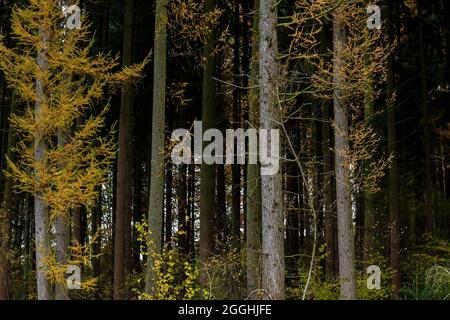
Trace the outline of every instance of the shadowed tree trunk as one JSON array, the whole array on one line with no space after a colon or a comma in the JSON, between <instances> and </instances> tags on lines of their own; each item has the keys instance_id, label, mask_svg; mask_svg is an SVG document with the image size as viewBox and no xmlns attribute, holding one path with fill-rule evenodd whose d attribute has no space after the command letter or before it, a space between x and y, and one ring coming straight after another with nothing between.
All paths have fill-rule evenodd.
<instances>
[{"instance_id":1,"label":"shadowed tree trunk","mask_svg":"<svg viewBox=\"0 0 450 320\"><path fill-rule=\"evenodd\" d=\"M323 166L323 186L324 216L326 252L325 265L325 271L327 276L332 276L335 274L334 269L334 262L335 258L334 253L334 237L335 221L333 203L333 169L330 148L331 148L330 137L330 111L331 105L326 102L323 104L322 115L323 119L322 126L322 149L324 165Z\"/></svg>"},{"instance_id":2,"label":"shadowed tree trunk","mask_svg":"<svg viewBox=\"0 0 450 320\"><path fill-rule=\"evenodd\" d=\"M36 261L36 270L37 294L38 300L51 300L51 294L49 284L45 272L46 267L44 260L50 255L49 238L49 209L47 203L38 192L34 199L35 227ZM45 116L43 113L43 108L47 101L45 82L40 76L36 76L36 91L37 101L35 104L35 120L38 124ZM37 64L43 75L47 72L48 64L47 55L45 47L48 41L48 34L42 30L40 32L40 39L41 45L38 50L37 60ZM47 148L44 138L44 133L41 131L36 135L34 143L34 158L37 163L42 163L45 159ZM39 180L39 172L36 172L36 179Z\"/></svg>"},{"instance_id":3,"label":"shadowed tree trunk","mask_svg":"<svg viewBox=\"0 0 450 320\"><path fill-rule=\"evenodd\" d=\"M374 195L371 191L366 188L364 190L364 235L363 242L364 240L363 250L364 262L370 263L374 255L376 249L375 246L374 230L375 224L375 202ZM372 80L368 79L367 90L365 93L365 101L364 116L366 125L371 126L373 125L374 107L374 96ZM371 165L370 161L365 161L363 164L363 168L366 178L371 170Z\"/></svg>"},{"instance_id":4,"label":"shadowed tree trunk","mask_svg":"<svg viewBox=\"0 0 450 320\"><path fill-rule=\"evenodd\" d=\"M122 90L119 124L119 148L117 164L116 214L115 223L114 258L114 299L119 300L124 298L124 283L126 274L126 249L127 241L130 237L127 234L130 230L128 226L130 214L129 195L131 191L129 172L129 167L131 164L129 161L129 149L131 145L132 111L132 94L130 88L126 88ZM133 0L125 0L125 9L124 25L122 62L123 66L127 66L131 64L132 54L133 15Z\"/></svg>"},{"instance_id":5,"label":"shadowed tree trunk","mask_svg":"<svg viewBox=\"0 0 450 320\"><path fill-rule=\"evenodd\" d=\"M250 293L256 289L261 288L261 202L261 189L259 169L259 164L247 164L247 197L246 201L247 209L246 227L247 261L247 291ZM259 118L259 104L257 84L259 83L259 66L258 62L259 34L259 17L258 13L260 0L256 0L254 5L252 44L252 55L250 80L252 88L249 93L249 110L248 114L250 127L258 128Z\"/></svg>"},{"instance_id":6,"label":"shadowed tree trunk","mask_svg":"<svg viewBox=\"0 0 450 320\"><path fill-rule=\"evenodd\" d=\"M212 219L214 215L215 205L215 195L210 193L215 191L216 165L208 165L203 162L201 166L200 205L200 231L199 250L201 264L205 263L214 250L213 223ZM216 73L216 60L213 54L213 49L216 33L212 32L209 36L204 52L204 56L206 60L203 72L202 97L202 112L203 132L211 128L215 128L217 123L216 83L213 78ZM205 5L206 13L214 10L215 4L215 0L206 0ZM205 147L206 143L202 146Z\"/></svg>"},{"instance_id":7,"label":"shadowed tree trunk","mask_svg":"<svg viewBox=\"0 0 450 320\"><path fill-rule=\"evenodd\" d=\"M4 182L3 207L0 204L0 210L4 208L3 216L1 216L2 221L0 223L0 300L4 300L11 299L10 292L11 278L11 266L10 255L12 235L12 224L13 204L13 185L11 179L5 176ZM14 129L9 125L8 133L6 157L12 161L14 161L14 154L11 149L16 143L16 137ZM16 108L16 99L13 91L11 98L10 107L10 115L14 115Z\"/></svg>"},{"instance_id":8,"label":"shadowed tree trunk","mask_svg":"<svg viewBox=\"0 0 450 320\"><path fill-rule=\"evenodd\" d=\"M187 237L187 221L188 223L187 214L188 203L187 198L187 164L183 164L178 167L177 185L178 217L178 245L179 249L183 252L188 253ZM181 128L185 125L186 119L186 108L182 106L180 112L178 123L179 121L178 127Z\"/></svg>"},{"instance_id":9,"label":"shadowed tree trunk","mask_svg":"<svg viewBox=\"0 0 450 320\"><path fill-rule=\"evenodd\" d=\"M392 283L395 287L396 295L398 294L398 290L400 289L401 281L399 270L400 264L400 240L399 211L399 196L398 159L398 155L396 149L396 138L395 117L396 119L395 111L394 82L393 57L392 54L388 57L386 94L387 98L387 118L388 140L388 151L392 158L389 170L389 200L390 230L390 265L393 270L394 274L392 279ZM389 39L389 43L393 44L392 15L392 6L391 1L388 1L387 12L387 31Z\"/></svg>"},{"instance_id":10,"label":"shadowed tree trunk","mask_svg":"<svg viewBox=\"0 0 450 320\"><path fill-rule=\"evenodd\" d=\"M322 177L324 221L324 228L326 249L325 266L325 272L328 277L331 277L335 275L335 254L334 247L335 217L333 205L333 169L331 150L330 126L331 118L330 111L332 107L331 103L328 101L324 101L322 105L322 118L323 120L321 124L322 140L323 170L323 177ZM322 31L321 35L320 50L322 54L326 54L329 43L329 39L326 31Z\"/></svg>"},{"instance_id":11,"label":"shadowed tree trunk","mask_svg":"<svg viewBox=\"0 0 450 320\"><path fill-rule=\"evenodd\" d=\"M426 64L425 59L425 50L424 37L422 12L423 10L421 2L418 3L420 21L419 28L419 43L420 65L420 89L421 103L423 115L424 145L425 171L425 202L426 220L425 231L430 234L433 234L434 228L434 213L432 205L432 164L430 143L431 141L429 123L429 114L427 98ZM446 30L448 34L450 31Z\"/></svg>"},{"instance_id":12,"label":"shadowed tree trunk","mask_svg":"<svg viewBox=\"0 0 450 320\"><path fill-rule=\"evenodd\" d=\"M173 167L172 163L167 163L166 173L165 179L166 181L166 185L165 208L165 233L163 238L165 239L163 245L171 246L172 237L173 215L172 197L173 179L174 179L173 174Z\"/></svg>"},{"instance_id":13,"label":"shadowed tree trunk","mask_svg":"<svg viewBox=\"0 0 450 320\"><path fill-rule=\"evenodd\" d=\"M235 0L234 5L234 19L235 23L234 30L233 61L233 125L233 129L238 129L241 121L240 116L240 89L241 85L240 76L240 30L240 1ZM232 241L233 247L237 248L240 244L241 210L240 206L241 190L240 180L241 178L241 165L237 164L237 152L238 148L237 144L234 144L234 163L232 166L232 218L231 222L232 228Z\"/></svg>"},{"instance_id":14,"label":"shadowed tree trunk","mask_svg":"<svg viewBox=\"0 0 450 320\"><path fill-rule=\"evenodd\" d=\"M67 265L68 261L69 250L70 240L70 216L69 212L58 212L56 219L55 225L56 237L56 259L58 266L62 266ZM69 298L65 283L55 283L55 300L68 300ZM58 146L62 149L67 142L66 132L61 129L58 133Z\"/></svg>"}]
</instances>

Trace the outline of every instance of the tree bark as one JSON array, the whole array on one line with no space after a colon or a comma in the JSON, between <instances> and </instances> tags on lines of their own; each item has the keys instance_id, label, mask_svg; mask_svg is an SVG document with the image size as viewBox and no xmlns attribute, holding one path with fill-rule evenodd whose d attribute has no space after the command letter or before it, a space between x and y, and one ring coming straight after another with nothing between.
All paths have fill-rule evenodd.
<instances>
[{"instance_id":1,"label":"tree bark","mask_svg":"<svg viewBox=\"0 0 450 320\"><path fill-rule=\"evenodd\" d=\"M351 204L351 193L349 159L349 133L347 109L342 90L343 82L345 81L342 77L343 73L344 63L341 56L345 45L345 35L344 26L340 19L342 12L339 7L333 18L333 78L335 129L335 156L336 178L337 214L338 240L339 262L340 290L340 295L341 299L350 300L356 299L355 260L355 252L353 226Z\"/></svg>"},{"instance_id":2,"label":"tree bark","mask_svg":"<svg viewBox=\"0 0 450 320\"><path fill-rule=\"evenodd\" d=\"M52 298L48 281L45 271L46 267L44 260L50 255L49 229L49 209L47 203L39 191L35 194L34 203L35 226L36 262L36 270L37 294L38 300L49 300ZM39 75L36 79L36 92L37 100L35 104L35 120L38 125L45 116L44 109L48 99L44 80ZM37 64L44 75L47 71L48 67L48 61L46 49L49 35L46 31L40 30L41 47L38 51L37 60ZM47 150L43 129L42 127L34 139L34 157L36 162L41 163L45 161ZM36 171L36 180L39 181L40 173Z\"/></svg>"},{"instance_id":3,"label":"tree bark","mask_svg":"<svg viewBox=\"0 0 450 320\"><path fill-rule=\"evenodd\" d=\"M389 204L390 226L390 265L393 270L394 274L392 279L392 283L395 287L395 295L397 295L401 284L401 279L399 270L400 264L400 237L399 214L399 191L398 168L398 155L396 149L396 142L395 113L394 82L393 57L392 54L388 57L387 84L386 90L387 102L387 118L388 140L388 151L392 158L391 164L389 170ZM392 15L392 8L391 1L388 1L387 20L387 30L390 44L393 44Z\"/></svg>"},{"instance_id":4,"label":"tree bark","mask_svg":"<svg viewBox=\"0 0 450 320\"><path fill-rule=\"evenodd\" d=\"M10 293L11 277L11 263L10 259L12 235L12 225L13 203L13 185L11 179L5 176L4 183L4 188L3 203L4 207L0 206L4 211L3 221L0 222L0 300L4 300L11 299ZM16 143L15 129L9 126L8 131L7 148L6 155L9 160L14 161L14 154L11 149ZM16 99L13 91L11 98L10 107L10 115L14 115L16 108Z\"/></svg>"},{"instance_id":5,"label":"tree bark","mask_svg":"<svg viewBox=\"0 0 450 320\"><path fill-rule=\"evenodd\" d=\"M212 219L214 215L215 205L215 195L211 195L212 190L216 190L215 186L216 178L216 166L203 163L201 165L200 205L200 236L199 245L200 263L203 265L208 259L214 251L213 223ZM212 32L208 39L204 52L204 56L206 60L206 64L203 71L202 98L202 112L203 132L211 128L215 128L217 123L217 107L215 82L213 78L216 73L216 60L213 54L213 48L215 40L215 32ZM212 11L215 6L215 0L206 0L205 5L206 12ZM203 147L207 146L204 143Z\"/></svg>"},{"instance_id":6,"label":"tree bark","mask_svg":"<svg viewBox=\"0 0 450 320\"><path fill-rule=\"evenodd\" d=\"M167 33L166 29L167 17L167 0L157 0L156 5L155 28L154 53L154 70L153 103L152 130L150 185L148 221L149 223L150 241L147 271L146 288L146 292L150 294L154 293L155 279L155 266L152 257L152 253L159 254L162 250L161 236L162 226L164 191L164 150L165 128L166 82L166 45Z\"/></svg>"},{"instance_id":7,"label":"tree bark","mask_svg":"<svg viewBox=\"0 0 450 320\"><path fill-rule=\"evenodd\" d=\"M425 201L426 219L425 232L426 232L432 235L434 230L434 213L432 203L433 199L432 186L432 175L431 142L431 138L429 124L429 113L427 99L427 91L425 51L422 11L423 11L421 2L418 3L420 21L419 28L419 43L420 65L420 81L421 85L420 87L421 103L423 115L424 145L425 171Z\"/></svg>"},{"instance_id":8,"label":"tree bark","mask_svg":"<svg viewBox=\"0 0 450 320\"><path fill-rule=\"evenodd\" d=\"M325 271L327 276L334 276L334 266L335 262L334 251L334 240L335 218L333 204L333 189L332 191L333 168L330 149L331 148L330 135L330 111L331 105L327 103L324 103L322 111L322 116L324 120L322 123L322 149L324 165L323 166L323 187L324 215L326 252L325 265Z\"/></svg>"},{"instance_id":9,"label":"tree bark","mask_svg":"<svg viewBox=\"0 0 450 320\"><path fill-rule=\"evenodd\" d=\"M261 220L261 178L259 172L259 164L247 164L247 197L246 201L247 209L246 228L247 262L247 290L249 294L256 289L261 288L261 253L262 249L261 238L261 231L262 227ZM257 86L259 82L259 65L258 61L259 43L259 4L260 0L255 0L253 20L252 49L252 58L250 72L250 82L252 88L249 93L249 109L248 114L250 127L258 127L259 119L259 101L258 97L259 93Z\"/></svg>"},{"instance_id":10,"label":"tree bark","mask_svg":"<svg viewBox=\"0 0 450 320\"><path fill-rule=\"evenodd\" d=\"M56 237L56 259L58 266L63 266L67 265L68 261L69 248L70 242L70 216L69 212L58 212L56 219L55 225ZM67 289L65 283L55 283L55 300L69 300ZM66 146L67 140L66 134L62 129L58 133L58 147L63 148L65 144Z\"/></svg>"},{"instance_id":11,"label":"tree bark","mask_svg":"<svg viewBox=\"0 0 450 320\"><path fill-rule=\"evenodd\" d=\"M284 299L285 290L284 275L284 219L282 209L282 190L281 165L279 171L272 175L261 175L262 217L262 287L272 299ZM260 0L260 19L259 23L260 37L259 41L260 105L260 123L261 129L269 130L267 144L268 151L273 148L271 139L270 130L277 129L280 118L280 112L277 104L278 70L277 55L278 51L277 34L277 0Z\"/></svg>"},{"instance_id":12,"label":"tree bark","mask_svg":"<svg viewBox=\"0 0 450 320\"><path fill-rule=\"evenodd\" d=\"M128 202L131 189L129 175L129 149L131 141L131 127L132 117L131 113L132 103L132 94L128 87L122 90L119 124L119 148L117 164L116 214L115 223L114 262L114 299L119 300L124 298L124 289L126 257L126 240L130 237L125 234L130 230L127 225L129 221L130 214L129 213L130 207ZM125 0L125 7L122 62L123 66L131 65L132 59L133 8L133 0Z\"/></svg>"},{"instance_id":13,"label":"tree bark","mask_svg":"<svg viewBox=\"0 0 450 320\"><path fill-rule=\"evenodd\" d=\"M234 34L233 57L233 85L234 83L233 92L233 128L238 129L240 121L240 89L241 86L240 75L240 1L235 0L234 5ZM241 208L240 204L241 200L241 165L236 163L238 146L234 143L234 163L232 166L232 221L232 243L234 248L238 247L240 243L241 212Z\"/></svg>"}]
</instances>

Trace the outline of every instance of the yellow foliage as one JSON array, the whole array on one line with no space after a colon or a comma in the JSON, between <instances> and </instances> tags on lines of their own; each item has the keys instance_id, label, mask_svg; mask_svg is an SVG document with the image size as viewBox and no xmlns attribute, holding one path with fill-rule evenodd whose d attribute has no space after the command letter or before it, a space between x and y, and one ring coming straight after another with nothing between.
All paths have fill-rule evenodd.
<instances>
[{"instance_id":1,"label":"yellow foliage","mask_svg":"<svg viewBox=\"0 0 450 320\"><path fill-rule=\"evenodd\" d=\"M155 284L151 291L155 293L151 295L133 288L133 292L137 294L139 300L175 300L179 299L186 300L191 300L200 295L201 290L198 284L199 270L196 266L193 266L191 262L180 250L166 246L161 253L151 252L149 257L145 246L153 247L150 241L147 221L142 223L136 223L136 229L138 233L138 240L141 244L141 254L146 255L153 261L153 272L155 279Z\"/></svg>"}]
</instances>

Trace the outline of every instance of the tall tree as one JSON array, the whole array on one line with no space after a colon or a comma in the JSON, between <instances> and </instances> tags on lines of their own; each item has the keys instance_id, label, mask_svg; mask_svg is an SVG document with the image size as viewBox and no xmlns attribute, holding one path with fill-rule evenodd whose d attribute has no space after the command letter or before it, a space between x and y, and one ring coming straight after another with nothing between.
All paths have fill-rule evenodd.
<instances>
[{"instance_id":1,"label":"tall tree","mask_svg":"<svg viewBox=\"0 0 450 320\"><path fill-rule=\"evenodd\" d=\"M346 38L344 25L342 22L343 9L339 6L333 16L333 88L335 147L336 192L337 200L337 220L339 263L340 291L341 299L356 299L355 258L355 252L353 228L351 200L350 170L349 165L349 132L347 107L343 91L344 83L344 63L342 54L345 49Z\"/></svg>"},{"instance_id":2,"label":"tall tree","mask_svg":"<svg viewBox=\"0 0 450 320\"><path fill-rule=\"evenodd\" d=\"M49 208L42 194L38 193L34 197L35 231L36 253L36 275L38 294L38 300L50 300L51 296L50 287L45 272L45 258L50 255L49 238ZM48 75L48 64L47 51L49 31L42 28L39 32L41 46L39 47L37 57L37 63L41 76L36 76L36 89L35 116L37 123L44 121L45 116L44 111L45 106L48 102L48 97L46 91L46 83L45 75ZM40 163L44 163L47 149L43 127L35 137L34 144L34 157L36 162ZM50 22L50 16L43 14L41 24L45 25ZM36 178L41 179L39 169L36 173Z\"/></svg>"},{"instance_id":3,"label":"tall tree","mask_svg":"<svg viewBox=\"0 0 450 320\"><path fill-rule=\"evenodd\" d=\"M119 121L119 148L117 164L116 210L114 248L114 299L124 299L124 289L126 258L126 241L130 236L126 234L129 232L129 225L130 210L129 195L131 191L131 178L129 175L130 168L129 149L131 144L132 136L132 93L129 87L122 90ZM122 66L131 66L132 58L133 12L134 8L134 0L125 0L124 5L124 16Z\"/></svg>"},{"instance_id":4,"label":"tall tree","mask_svg":"<svg viewBox=\"0 0 450 320\"><path fill-rule=\"evenodd\" d=\"M232 109L233 117L233 128L236 129L240 126L241 106L240 100L241 86L241 80L240 69L241 65L240 60L241 37L240 10L240 1L236 0L234 3L234 34L233 57L233 111ZM240 243L241 215L241 165L237 163L237 153L238 147L235 143L233 153L235 154L234 159L234 163L232 166L232 217L231 222L232 228L232 241L234 247L238 247Z\"/></svg>"},{"instance_id":5,"label":"tall tree","mask_svg":"<svg viewBox=\"0 0 450 320\"><path fill-rule=\"evenodd\" d=\"M67 265L68 261L68 257L70 241L70 216L69 212L59 212L56 217L55 227L56 239L56 257L58 266L63 266ZM59 282L55 284L55 300L67 300L69 297L64 283L59 283ZM58 146L63 149L67 141L66 132L63 130L59 130L57 140L58 138ZM61 166L65 166L62 163Z\"/></svg>"},{"instance_id":6,"label":"tall tree","mask_svg":"<svg viewBox=\"0 0 450 320\"><path fill-rule=\"evenodd\" d=\"M3 199L3 206L0 206L0 211L2 220L0 223L0 294L0 300L11 299L10 289L11 281L11 252L12 228L13 200L13 182L11 178L5 176L5 181ZM14 161L14 154L12 149L16 143L16 135L13 127L9 125L8 132L7 150L6 155L7 159ZM10 115L14 114L16 110L16 106L17 102L15 97L15 93L13 91L10 104Z\"/></svg>"},{"instance_id":7,"label":"tall tree","mask_svg":"<svg viewBox=\"0 0 450 320\"><path fill-rule=\"evenodd\" d=\"M247 262L247 289L249 293L261 287L261 217L261 187L259 169L259 164L247 164L247 196L246 203L247 207L246 230ZM250 72L250 77L251 89L248 97L249 109L248 114L250 127L259 127L259 101L258 97L259 93L258 87L259 79L259 65L258 61L259 37L259 0L255 0L253 17L252 44L252 56ZM249 145L250 151L252 149Z\"/></svg>"},{"instance_id":8,"label":"tall tree","mask_svg":"<svg viewBox=\"0 0 450 320\"><path fill-rule=\"evenodd\" d=\"M364 226L363 247L364 261L369 262L374 255L376 249L375 246L374 230L375 224L375 204L374 193L366 187L364 190ZM373 83L371 79L368 79L364 100L364 116L366 125L370 127L373 125L373 119L375 111L375 105ZM371 165L370 161L364 161L363 168L366 179L371 169Z\"/></svg>"},{"instance_id":9,"label":"tall tree","mask_svg":"<svg viewBox=\"0 0 450 320\"><path fill-rule=\"evenodd\" d=\"M419 0L418 6L420 22L419 25L419 44L420 66L420 92L421 104L423 115L423 129L424 135L423 139L424 143L425 173L425 205L426 217L425 232L432 234L434 229L434 214L432 204L433 199L432 180L432 169L431 148L430 144L431 142L429 122L429 110L427 98L427 87L425 53L423 10L423 5Z\"/></svg>"},{"instance_id":10,"label":"tall tree","mask_svg":"<svg viewBox=\"0 0 450 320\"><path fill-rule=\"evenodd\" d=\"M400 243L399 198L398 156L396 148L397 139L396 136L396 128L395 124L396 118L396 114L394 73L394 58L392 53L388 56L387 67L386 93L387 103L387 118L388 140L388 151L392 158L389 170L389 202L390 258L390 265L393 270L394 274L392 282L395 287L397 293L401 285L400 271ZM391 46L394 42L393 40L392 13L392 1L387 0L387 27L388 39Z\"/></svg>"},{"instance_id":11,"label":"tall tree","mask_svg":"<svg viewBox=\"0 0 450 320\"><path fill-rule=\"evenodd\" d=\"M282 181L280 169L276 174L261 176L262 220L262 287L271 298L278 299L284 299L285 290L284 275L284 220L282 208ZM260 128L270 131L267 135L267 152L271 151L279 141L272 141L271 130L278 130L280 118L280 111L277 103L278 73L278 67L277 56L278 52L277 33L277 18L278 2L274 0L260 0L259 20L259 49L260 119ZM280 161L279 154L276 161Z\"/></svg>"},{"instance_id":12,"label":"tall tree","mask_svg":"<svg viewBox=\"0 0 450 320\"><path fill-rule=\"evenodd\" d=\"M215 205L215 196L211 196L211 192L214 192L216 183L216 166L207 164L203 162L201 166L200 205L200 233L199 248L200 260L202 264L206 262L214 250L213 223L212 219L214 215ZM203 71L202 90L202 116L203 132L209 129L216 127L217 121L217 117L216 84L214 80L216 73L216 59L214 55L214 49L216 38L216 32L210 31L204 51L204 55L205 63ZM215 0L205 0L205 10L207 13L213 11L215 7Z\"/></svg>"},{"instance_id":13,"label":"tall tree","mask_svg":"<svg viewBox=\"0 0 450 320\"><path fill-rule=\"evenodd\" d=\"M150 294L153 292L155 283L154 264L152 257L152 253L160 253L162 249L162 225L164 193L164 155L165 121L166 89L166 78L167 16L167 0L159 0L156 2L155 25L154 52L154 72L153 95L152 130L151 153L150 186L148 220L149 224L150 240L147 271L146 288L146 292Z\"/></svg>"},{"instance_id":14,"label":"tall tree","mask_svg":"<svg viewBox=\"0 0 450 320\"><path fill-rule=\"evenodd\" d=\"M100 137L100 132L103 128L104 112L97 116L92 116L80 125L74 127L75 120L87 112L94 102L103 95L105 87L109 84L122 84L141 73L143 66L129 68L117 73L111 72L117 65L117 61L105 56L89 57L90 47L85 45L89 35L85 24L65 35L60 31L62 17L59 0L32 0L28 7L16 8L13 17L13 33L23 45L17 52L6 47L0 42L0 67L7 71L9 86L14 87L20 100L35 106L34 111L28 109L19 115L13 116L10 121L20 138L16 144L17 160L8 162L10 169L8 174L22 191L34 194L37 289L39 299L52 299L48 277L55 281L62 281L64 270L55 275L50 246L50 240L53 236L50 221L60 213L67 213L70 208L86 205L96 199L95 186L104 183L113 155L113 144L111 139ZM67 135L64 145L55 143L59 132L63 129L67 134L72 125L75 131ZM74 77L65 77L70 69Z\"/></svg>"}]
</instances>

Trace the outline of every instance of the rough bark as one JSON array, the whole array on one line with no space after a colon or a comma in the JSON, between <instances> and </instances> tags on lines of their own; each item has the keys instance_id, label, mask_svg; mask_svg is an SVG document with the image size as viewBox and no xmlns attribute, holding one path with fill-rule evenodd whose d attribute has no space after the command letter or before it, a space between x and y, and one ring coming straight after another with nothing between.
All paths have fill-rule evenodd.
<instances>
[{"instance_id":1,"label":"rough bark","mask_svg":"<svg viewBox=\"0 0 450 320\"><path fill-rule=\"evenodd\" d=\"M4 300L11 299L10 293L11 277L10 253L12 237L12 228L13 200L13 188L12 179L5 177L4 182L3 207L0 208L5 210L0 223L0 300ZM16 144L16 137L14 129L9 125L8 133L6 157L13 162L14 158L14 154L11 149ZM15 94L13 93L11 98L10 107L10 115L15 114L16 104Z\"/></svg>"},{"instance_id":2,"label":"rough bark","mask_svg":"<svg viewBox=\"0 0 450 320\"><path fill-rule=\"evenodd\" d=\"M157 0L156 5L155 28L154 51L154 72L153 95L152 133L151 156L150 186L149 201L149 211L148 216L150 239L146 285L146 292L150 294L153 293L155 283L154 274L154 262L151 256L153 252L157 254L161 252L162 248L162 226L164 191L164 160L165 118L166 86L166 45L167 33L166 29L167 17L167 0Z\"/></svg>"},{"instance_id":3,"label":"rough bark","mask_svg":"<svg viewBox=\"0 0 450 320\"><path fill-rule=\"evenodd\" d=\"M52 299L48 280L45 273L46 266L44 262L46 257L50 256L49 235L49 207L41 194L37 192L34 198L35 230L36 258L36 270L37 292L38 300L48 300ZM37 76L36 81L36 92L37 100L35 104L35 122L39 123L45 115L43 109L48 99L44 80ZM34 146L34 155L35 161L41 163L45 161L47 149L43 129L42 127L35 137ZM37 64L44 75L47 72L48 62L45 46L48 41L48 34L41 30L40 32L41 46L38 51L37 60ZM39 172L36 172L36 180L39 180Z\"/></svg>"},{"instance_id":4,"label":"rough bark","mask_svg":"<svg viewBox=\"0 0 450 320\"><path fill-rule=\"evenodd\" d=\"M431 147L431 137L429 125L429 114L427 98L426 64L425 59L425 50L422 11L422 4L419 3L418 7L419 9L420 22L419 27L419 44L420 66L420 88L421 104L423 115L424 152L425 164L425 202L426 220L425 231L430 234L433 234L434 228L434 213L432 205L433 198L432 187L432 170Z\"/></svg>"},{"instance_id":5,"label":"rough bark","mask_svg":"<svg viewBox=\"0 0 450 320\"><path fill-rule=\"evenodd\" d=\"M388 140L388 151L392 158L389 170L389 205L390 227L390 265L393 270L394 274L392 279L392 283L395 287L396 294L397 294L401 284L400 271L399 273L400 261L400 240L399 211L399 189L398 166L398 156L396 148L396 130L395 123L396 119L395 110L396 112L394 97L394 74L393 65L394 63L392 54L388 57L387 84L386 90L387 102L387 118ZM393 43L392 26L392 9L390 1L388 1L387 20L387 30L390 43Z\"/></svg>"},{"instance_id":6,"label":"rough bark","mask_svg":"<svg viewBox=\"0 0 450 320\"><path fill-rule=\"evenodd\" d=\"M233 128L237 129L241 121L240 116L240 86L241 88L240 74L240 1L235 1L234 4L234 34L233 57L233 85L234 83L233 92ZM240 202L241 198L241 166L236 163L237 157L238 156L234 156L235 161L232 167L232 217L231 222L232 228L232 241L233 247L237 248L240 244L241 210ZM235 144L233 151L235 155L237 154L237 144Z\"/></svg>"},{"instance_id":7,"label":"rough bark","mask_svg":"<svg viewBox=\"0 0 450 320\"><path fill-rule=\"evenodd\" d=\"M259 169L259 165L255 164L247 164L247 196L246 203L247 209L246 228L247 262L247 289L249 293L261 287L261 227L261 187ZM256 0L254 8L255 12L253 16L252 53L251 70L250 81L252 88L249 93L249 110L248 114L250 126L257 128L259 123L259 98L258 100L259 90L255 87L259 82L259 66L258 62L259 36L259 17L258 13L260 0Z\"/></svg>"},{"instance_id":8,"label":"rough bark","mask_svg":"<svg viewBox=\"0 0 450 320\"><path fill-rule=\"evenodd\" d=\"M70 240L70 217L69 212L58 212L56 219L55 225L56 237L56 261L58 266L62 266L67 265L68 259ZM55 283L55 300L68 300L69 298L65 283ZM61 129L58 133L58 147L62 148L67 142L66 132Z\"/></svg>"},{"instance_id":9,"label":"rough bark","mask_svg":"<svg viewBox=\"0 0 450 320\"><path fill-rule=\"evenodd\" d=\"M375 224L375 202L374 195L369 189L368 191L365 187L364 192L364 234L363 238L364 240L363 253L365 262L370 263L372 258L374 257L375 249L376 251L375 244L374 230ZM373 85L370 79L365 94L365 105L364 114L366 125L373 126L374 106L374 98ZM363 164L363 168L366 177L370 173L371 167L370 161L365 161Z\"/></svg>"},{"instance_id":10,"label":"rough bark","mask_svg":"<svg viewBox=\"0 0 450 320\"><path fill-rule=\"evenodd\" d=\"M128 87L122 90L119 124L119 149L117 163L117 178L116 201L115 233L114 250L114 298L119 300L124 298L125 265L126 252L125 251L127 237L126 233L130 230L127 226L130 208L128 202L130 189L129 168L129 148L131 140L131 115L132 95ZM133 0L125 0L125 8L122 61L123 67L131 64L133 10Z\"/></svg>"},{"instance_id":11,"label":"rough bark","mask_svg":"<svg viewBox=\"0 0 450 320\"><path fill-rule=\"evenodd\" d=\"M339 260L340 294L340 299L351 300L356 299L355 260L355 252L353 226L351 204L351 193L349 161L348 157L349 153L349 132L346 103L344 100L342 89L344 79L342 78L343 64L341 53L344 49L345 41L345 34L344 27L340 20L339 14L343 14L339 11L333 18L333 78L335 130L335 159L336 181L337 211L338 244Z\"/></svg>"},{"instance_id":12,"label":"rough bark","mask_svg":"<svg viewBox=\"0 0 450 320\"><path fill-rule=\"evenodd\" d=\"M201 168L200 203L200 230L199 251L201 264L205 263L214 250L213 223L212 219L214 215L215 205L215 197L210 194L215 189L216 171L216 166L202 163ZM217 121L217 113L216 90L214 77L216 72L216 61L213 55L213 45L215 41L215 32L212 32L208 39L204 52L204 56L206 60L203 72L202 95L202 112L203 132L210 128L215 128ZM205 5L206 12L214 10L215 5L215 0L206 0Z\"/></svg>"},{"instance_id":13,"label":"rough bark","mask_svg":"<svg viewBox=\"0 0 450 320\"><path fill-rule=\"evenodd\" d=\"M284 232L283 227L284 219L282 209L282 190L281 169L273 175L261 175L262 217L262 287L272 299L284 299L285 290L284 275ZM277 103L277 82L278 72L277 53L278 49L276 23L277 25L277 2L273 0L260 0L260 19L259 23L260 37L259 42L260 104L260 128L270 130L279 128L277 124L280 119L279 109ZM268 134L268 149L273 148L270 134Z\"/></svg>"},{"instance_id":14,"label":"rough bark","mask_svg":"<svg viewBox=\"0 0 450 320\"><path fill-rule=\"evenodd\" d=\"M332 276L335 274L334 269L334 240L335 218L333 204L333 192L332 188L333 170L332 161L330 153L331 144L330 139L330 110L331 106L327 103L324 103L322 111L322 116L324 120L322 123L322 149L324 165L323 166L323 185L324 217L325 239L326 247L325 270L327 276Z\"/></svg>"}]
</instances>

